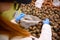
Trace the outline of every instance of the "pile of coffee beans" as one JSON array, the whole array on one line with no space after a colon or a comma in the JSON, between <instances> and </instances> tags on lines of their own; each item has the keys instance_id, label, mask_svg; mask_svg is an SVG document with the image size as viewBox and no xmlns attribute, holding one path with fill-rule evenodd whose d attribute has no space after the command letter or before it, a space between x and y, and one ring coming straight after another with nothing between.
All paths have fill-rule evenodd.
<instances>
[{"instance_id":1,"label":"pile of coffee beans","mask_svg":"<svg viewBox=\"0 0 60 40\"><path fill-rule=\"evenodd\" d=\"M35 2L33 0L32 3L25 5L26 4L22 4L20 8L22 11L23 12L26 14L33 15L39 17L41 19L41 23L40 21L37 25L31 26L31 27L27 29L32 35L38 38L40 37L42 27L43 23L42 22L45 18L49 18L50 20L50 24L52 28L52 39L55 40L60 40L60 9L58 9L55 7L51 7L44 5L42 5L41 9L40 9L36 7L35 6Z\"/></svg>"}]
</instances>

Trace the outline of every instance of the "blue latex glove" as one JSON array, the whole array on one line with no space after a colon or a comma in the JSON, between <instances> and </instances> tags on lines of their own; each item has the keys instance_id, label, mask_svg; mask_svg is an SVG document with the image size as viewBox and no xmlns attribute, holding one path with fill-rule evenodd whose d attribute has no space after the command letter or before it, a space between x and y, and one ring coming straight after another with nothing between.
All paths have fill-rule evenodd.
<instances>
[{"instance_id":1,"label":"blue latex glove","mask_svg":"<svg viewBox=\"0 0 60 40\"><path fill-rule=\"evenodd\" d=\"M44 21L43 19L43 24L49 24L50 22L48 18L47 17Z\"/></svg>"},{"instance_id":2,"label":"blue latex glove","mask_svg":"<svg viewBox=\"0 0 60 40\"><path fill-rule=\"evenodd\" d=\"M22 19L25 15L24 13L20 13L20 15L16 17L16 21L18 21Z\"/></svg>"}]
</instances>

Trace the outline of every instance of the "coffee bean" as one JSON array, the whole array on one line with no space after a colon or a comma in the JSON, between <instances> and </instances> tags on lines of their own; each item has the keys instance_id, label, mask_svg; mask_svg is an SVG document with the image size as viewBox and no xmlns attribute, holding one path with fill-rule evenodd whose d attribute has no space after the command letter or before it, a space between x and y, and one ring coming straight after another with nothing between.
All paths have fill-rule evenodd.
<instances>
[{"instance_id":1,"label":"coffee bean","mask_svg":"<svg viewBox=\"0 0 60 40\"><path fill-rule=\"evenodd\" d=\"M27 4L25 5L25 4L22 4L20 8L22 10L22 12L24 12L25 14L33 15L39 17L42 20L40 21L41 23L38 23L37 25L35 25L28 28L28 31L31 32L31 35L35 36L35 37L38 37L41 36L39 35L41 33L42 25L43 25L42 22L45 18L49 18L50 19L50 24L52 28L52 32L53 34L52 34L52 38L53 40L58 40L60 36L57 36L60 35L60 29L59 29L60 28L60 10L59 9L57 9L57 7L53 7L51 6L52 4L50 4L50 2L52 2L52 0L51 1L50 0L46 2L49 3L47 5L45 5L46 3L45 4L43 3L43 4L40 10L39 8L35 7L35 1L32 2L33 3ZM50 2L49 2L50 1ZM49 4L49 5L48 5ZM39 36L38 35L39 35Z\"/></svg>"}]
</instances>

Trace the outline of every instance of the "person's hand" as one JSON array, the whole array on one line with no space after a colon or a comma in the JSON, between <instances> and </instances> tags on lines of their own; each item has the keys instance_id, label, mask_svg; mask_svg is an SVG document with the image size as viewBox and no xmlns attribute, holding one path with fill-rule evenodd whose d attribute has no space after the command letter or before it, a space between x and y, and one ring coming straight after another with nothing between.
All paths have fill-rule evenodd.
<instances>
[{"instance_id":1,"label":"person's hand","mask_svg":"<svg viewBox=\"0 0 60 40\"><path fill-rule=\"evenodd\" d=\"M21 13L15 17L15 18L18 23L19 20L23 20L21 19L24 18L25 14L23 13Z\"/></svg>"},{"instance_id":2,"label":"person's hand","mask_svg":"<svg viewBox=\"0 0 60 40\"><path fill-rule=\"evenodd\" d=\"M49 24L50 22L48 18L47 17L44 21L43 19L43 24Z\"/></svg>"}]
</instances>

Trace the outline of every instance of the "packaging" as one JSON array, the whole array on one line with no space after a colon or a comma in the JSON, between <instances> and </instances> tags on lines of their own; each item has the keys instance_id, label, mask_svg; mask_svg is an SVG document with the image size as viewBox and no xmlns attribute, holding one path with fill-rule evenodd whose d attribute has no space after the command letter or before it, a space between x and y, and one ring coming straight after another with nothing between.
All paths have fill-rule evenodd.
<instances>
[{"instance_id":1,"label":"packaging","mask_svg":"<svg viewBox=\"0 0 60 40\"><path fill-rule=\"evenodd\" d=\"M20 13L19 16L17 11L14 17L11 21L12 22L16 24L20 24L22 27L29 28L29 27L37 24L41 21L38 17L31 15L27 15L23 13Z\"/></svg>"},{"instance_id":2,"label":"packaging","mask_svg":"<svg viewBox=\"0 0 60 40\"><path fill-rule=\"evenodd\" d=\"M41 8L42 4L44 1L45 0L36 0L35 5L36 7Z\"/></svg>"},{"instance_id":3,"label":"packaging","mask_svg":"<svg viewBox=\"0 0 60 40\"><path fill-rule=\"evenodd\" d=\"M20 25L23 27L28 28L31 26L38 24L40 21L40 19L38 17L30 15L25 15L25 17L20 21Z\"/></svg>"},{"instance_id":4,"label":"packaging","mask_svg":"<svg viewBox=\"0 0 60 40\"><path fill-rule=\"evenodd\" d=\"M53 0L53 5L56 6L60 6L60 1L58 0Z\"/></svg>"}]
</instances>

